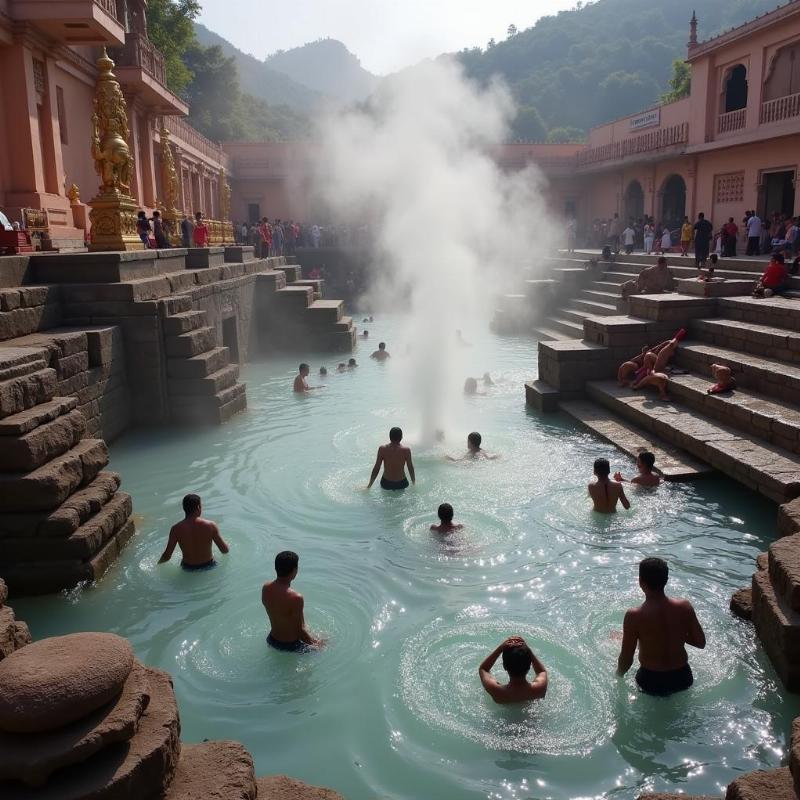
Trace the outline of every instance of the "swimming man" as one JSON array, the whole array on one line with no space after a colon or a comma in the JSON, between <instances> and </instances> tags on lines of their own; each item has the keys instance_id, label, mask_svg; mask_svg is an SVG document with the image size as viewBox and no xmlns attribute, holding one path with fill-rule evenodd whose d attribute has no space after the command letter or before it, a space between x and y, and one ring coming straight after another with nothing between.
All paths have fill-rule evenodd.
<instances>
[{"instance_id":1,"label":"swimming man","mask_svg":"<svg viewBox=\"0 0 800 800\"><path fill-rule=\"evenodd\" d=\"M290 587L298 572L299 556L291 551L282 551L275 558L276 580L263 584L262 593L262 602L270 621L271 629L267 637L267 643L275 649L290 652L300 652L324 646L324 641L311 635L305 626L304 615L304 597Z\"/></svg>"},{"instance_id":2,"label":"swimming man","mask_svg":"<svg viewBox=\"0 0 800 800\"><path fill-rule=\"evenodd\" d=\"M430 530L435 533L446 534L463 529L464 525L453 522L454 511L452 505L448 503L441 503L437 512L440 522L438 525L434 524L430 526Z\"/></svg>"},{"instance_id":3,"label":"swimming man","mask_svg":"<svg viewBox=\"0 0 800 800\"><path fill-rule=\"evenodd\" d=\"M654 488L659 486L661 480L659 475L653 471L655 461L655 457L653 453L645 450L639 452L636 462L639 475L629 479L632 484L649 488ZM624 482L625 480L619 471L614 474L614 480L618 482Z\"/></svg>"},{"instance_id":4,"label":"swimming man","mask_svg":"<svg viewBox=\"0 0 800 800\"><path fill-rule=\"evenodd\" d=\"M182 554L181 566L184 570L191 571L212 569L217 563L212 555L212 542L217 546L221 553L226 554L230 551L227 543L223 540L215 523L201 518L201 498L195 494L188 494L183 498L182 505L186 519L172 526L169 534L167 546L159 560L159 564L169 561L176 547L179 546Z\"/></svg>"},{"instance_id":5,"label":"swimming man","mask_svg":"<svg viewBox=\"0 0 800 800\"><path fill-rule=\"evenodd\" d=\"M667 598L664 591L669 575L667 563L659 558L646 558L639 564L639 585L645 596L642 606L628 610L624 616L622 645L618 661L618 674L623 675L630 669L638 645L640 666L635 677L637 684L644 693L664 696L687 689L693 684L693 676L684 645L704 649L706 642L705 635L689 600Z\"/></svg>"},{"instance_id":6,"label":"swimming man","mask_svg":"<svg viewBox=\"0 0 800 800\"><path fill-rule=\"evenodd\" d=\"M308 364L302 363L299 366L299 370L298 375L294 378L293 391L296 393L306 393L313 390L323 388L325 387L308 386L307 379L310 372L310 368Z\"/></svg>"},{"instance_id":7,"label":"swimming man","mask_svg":"<svg viewBox=\"0 0 800 800\"><path fill-rule=\"evenodd\" d=\"M530 701L544 698L548 687L548 675L544 666L522 637L514 637L506 638L479 666L479 676L483 687L496 703L501 704ZM492 675L490 671L501 654L503 667L509 675L509 684L501 685ZM527 681L527 675L532 665L536 676L532 682Z\"/></svg>"},{"instance_id":8,"label":"swimming man","mask_svg":"<svg viewBox=\"0 0 800 800\"><path fill-rule=\"evenodd\" d=\"M415 483L415 473L410 448L401 445L402 437L402 430L398 427L392 427L389 433L390 442L379 447L376 459L367 488L371 488L383 464L383 474L380 481L381 488L389 490L399 490L407 488L409 484L404 471L407 465L411 483Z\"/></svg>"},{"instance_id":9,"label":"swimming man","mask_svg":"<svg viewBox=\"0 0 800 800\"><path fill-rule=\"evenodd\" d=\"M370 358L374 359L381 362L386 360L390 358L390 355L386 349L386 345L385 342L379 342L378 349L371 354Z\"/></svg>"},{"instance_id":10,"label":"swimming man","mask_svg":"<svg viewBox=\"0 0 800 800\"><path fill-rule=\"evenodd\" d=\"M489 460L495 460L499 456L490 454L481 448L482 440L481 434L477 432L472 432L468 435L467 442L467 452L459 459L447 455L448 460L455 461L472 458L473 459L485 458Z\"/></svg>"},{"instance_id":11,"label":"swimming man","mask_svg":"<svg viewBox=\"0 0 800 800\"><path fill-rule=\"evenodd\" d=\"M603 513L612 513L616 512L617 501L621 502L626 510L630 508L630 503L625 494L621 483L609 480L610 466L607 459L599 458L594 463L594 471L595 479L588 484L588 492L593 501L595 511Z\"/></svg>"}]
</instances>

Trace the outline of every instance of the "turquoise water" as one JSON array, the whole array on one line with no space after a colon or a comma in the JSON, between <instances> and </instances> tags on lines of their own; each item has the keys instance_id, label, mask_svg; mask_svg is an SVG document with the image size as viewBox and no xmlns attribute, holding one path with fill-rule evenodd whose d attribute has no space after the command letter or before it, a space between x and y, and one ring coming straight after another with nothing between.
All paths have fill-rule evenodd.
<instances>
[{"instance_id":1,"label":"turquoise water","mask_svg":"<svg viewBox=\"0 0 800 800\"><path fill-rule=\"evenodd\" d=\"M405 493L364 492L376 449L393 423L404 424L407 413L394 392L401 359L380 366L367 359L374 342L356 354L362 365L353 373L328 375L325 390L305 398L290 394L297 359L281 357L246 367L249 411L218 430L132 433L112 447L112 462L135 501L139 532L109 575L96 587L57 598L18 600L14 605L37 637L87 629L115 631L131 639L139 659L173 673L185 739L237 738L253 753L259 774L282 772L339 790L350 800L373 798L634 798L640 790L679 787L689 793L716 793L739 772L780 765L791 719L800 712L798 701L787 696L748 627L727 611L731 591L749 583L755 557L774 536L775 507L724 478L664 487L649 495L632 494L633 511L604 518L590 513L585 488L594 458L603 455L629 473L629 461L558 415L538 416L524 406L523 381L533 377L535 342L486 336L462 356L474 376L490 368L497 382L484 396L458 399L443 446L414 449L419 484ZM672 591L691 598L709 637L706 651L690 653L697 683L690 691L668 700L640 696L630 675L622 682L614 674L622 616L640 597L636 580L637 561L654 553L669 559ZM260 586L271 577L274 554L289 547L302 557L296 588L305 595L308 625L331 638L326 651L301 657L267 650ZM522 708L498 708L482 694L476 665L511 633L525 635L550 671L550 688L545 701ZM176 563L156 566L170 525L180 517L180 499L191 490L203 495L205 515L218 521L232 551L215 571L185 575ZM469 428L483 432L485 448L502 456L495 462L447 464L443 453L459 454ZM452 502L465 531L443 542L427 531L442 500ZM380 320L368 327L400 352L399 326ZM307 357L314 371L332 357Z\"/></svg>"}]
</instances>

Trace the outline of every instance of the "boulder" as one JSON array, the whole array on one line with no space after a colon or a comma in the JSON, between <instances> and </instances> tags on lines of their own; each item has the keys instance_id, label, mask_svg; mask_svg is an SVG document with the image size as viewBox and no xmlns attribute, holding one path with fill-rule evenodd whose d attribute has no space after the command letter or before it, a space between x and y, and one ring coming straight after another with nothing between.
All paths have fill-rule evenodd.
<instances>
[{"instance_id":1,"label":"boulder","mask_svg":"<svg viewBox=\"0 0 800 800\"><path fill-rule=\"evenodd\" d=\"M175 774L166 796L167 800L255 800L257 791L252 757L240 743L232 741L212 741L194 745L183 745Z\"/></svg>"},{"instance_id":2,"label":"boulder","mask_svg":"<svg viewBox=\"0 0 800 800\"><path fill-rule=\"evenodd\" d=\"M15 615L13 609L9 607L0 607L0 662L22 647L31 642L31 637L30 632L26 624L15 619Z\"/></svg>"},{"instance_id":3,"label":"boulder","mask_svg":"<svg viewBox=\"0 0 800 800\"><path fill-rule=\"evenodd\" d=\"M726 791L725 800L796 800L792 777L788 767L778 769L746 773L729 784Z\"/></svg>"},{"instance_id":4,"label":"boulder","mask_svg":"<svg viewBox=\"0 0 800 800\"><path fill-rule=\"evenodd\" d=\"M785 599L792 609L800 612L800 535L795 534L778 539L769 547L768 569L776 594Z\"/></svg>"},{"instance_id":5,"label":"boulder","mask_svg":"<svg viewBox=\"0 0 800 800\"><path fill-rule=\"evenodd\" d=\"M55 770L84 761L109 745L130 740L137 731L140 720L149 702L149 686L147 669L136 661L121 693L117 698L84 718L51 732L31 734L9 734L0 732L0 781L15 779L32 786L43 785Z\"/></svg>"},{"instance_id":6,"label":"boulder","mask_svg":"<svg viewBox=\"0 0 800 800\"><path fill-rule=\"evenodd\" d=\"M343 796L330 789L309 785L284 775L276 775L257 778L258 800L344 800Z\"/></svg>"},{"instance_id":7,"label":"boulder","mask_svg":"<svg viewBox=\"0 0 800 800\"><path fill-rule=\"evenodd\" d=\"M133 652L127 640L111 633L78 633L38 641L14 653L0 663L0 731L11 733L31 733L50 731L81 719L112 700L120 694L133 666Z\"/></svg>"},{"instance_id":8,"label":"boulder","mask_svg":"<svg viewBox=\"0 0 800 800\"><path fill-rule=\"evenodd\" d=\"M180 752L180 723L170 676L159 670L146 668L151 702L140 719L137 732L129 741L108 746L85 761L60 770L55 778L42 787L32 788L15 781L0 783L0 796L5 800L154 800L163 796L173 777ZM198 797L192 800L212 800Z\"/></svg>"},{"instance_id":9,"label":"boulder","mask_svg":"<svg viewBox=\"0 0 800 800\"><path fill-rule=\"evenodd\" d=\"M800 532L800 497L787 503L780 505L778 509L777 522L777 530L779 536L788 536Z\"/></svg>"},{"instance_id":10,"label":"boulder","mask_svg":"<svg viewBox=\"0 0 800 800\"><path fill-rule=\"evenodd\" d=\"M793 779L796 794L800 795L800 717L794 719L791 732L790 749L790 759L789 766Z\"/></svg>"},{"instance_id":11,"label":"boulder","mask_svg":"<svg viewBox=\"0 0 800 800\"><path fill-rule=\"evenodd\" d=\"M8 597L8 590L7 586L4 581L0 577L0 608L4 605Z\"/></svg>"},{"instance_id":12,"label":"boulder","mask_svg":"<svg viewBox=\"0 0 800 800\"><path fill-rule=\"evenodd\" d=\"M750 621L752 617L752 587L745 587L735 592L732 596L730 603L730 608L734 615L745 620Z\"/></svg>"},{"instance_id":13,"label":"boulder","mask_svg":"<svg viewBox=\"0 0 800 800\"><path fill-rule=\"evenodd\" d=\"M647 793L639 796L637 800L719 800L719 797L703 795L703 796L688 795L681 793Z\"/></svg>"}]
</instances>

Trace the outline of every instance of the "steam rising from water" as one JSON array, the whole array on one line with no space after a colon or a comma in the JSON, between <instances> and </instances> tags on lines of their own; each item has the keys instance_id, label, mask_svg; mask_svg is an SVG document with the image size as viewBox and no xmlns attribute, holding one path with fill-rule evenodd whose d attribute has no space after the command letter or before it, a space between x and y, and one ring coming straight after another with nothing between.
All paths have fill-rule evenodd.
<instances>
[{"instance_id":1,"label":"steam rising from water","mask_svg":"<svg viewBox=\"0 0 800 800\"><path fill-rule=\"evenodd\" d=\"M450 427L467 375L479 376L493 365L471 363L470 348L458 343L457 329L469 343L484 334L495 305L493 297L521 278L523 265L547 250L552 227L546 220L541 175L533 166L521 172L503 173L492 158L491 148L507 138L508 122L515 110L509 93L497 83L482 90L467 82L455 61L442 60L423 64L388 80L367 107L346 112L328 121L322 128L321 190L335 220L354 226L368 224L375 267L365 304L377 313L400 307L408 312L401 341L387 342L403 407L420 415L408 426L428 438L436 429Z\"/></svg>"}]
</instances>

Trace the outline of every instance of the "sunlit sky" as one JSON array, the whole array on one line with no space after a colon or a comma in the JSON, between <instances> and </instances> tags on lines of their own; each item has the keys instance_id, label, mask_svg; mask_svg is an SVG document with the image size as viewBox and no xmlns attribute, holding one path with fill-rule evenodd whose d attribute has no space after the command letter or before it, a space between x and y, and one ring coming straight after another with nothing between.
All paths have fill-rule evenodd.
<instances>
[{"instance_id":1,"label":"sunlit sky","mask_svg":"<svg viewBox=\"0 0 800 800\"><path fill-rule=\"evenodd\" d=\"M511 22L520 30L533 24L538 18L575 5L575 0L292 0L286 3L269 0L202 0L203 10L200 21L244 51L261 59L278 49L289 49L319 38L338 38L358 57L365 68L377 74L386 74L426 58L472 46L484 46L490 38L503 39Z\"/></svg>"}]
</instances>

